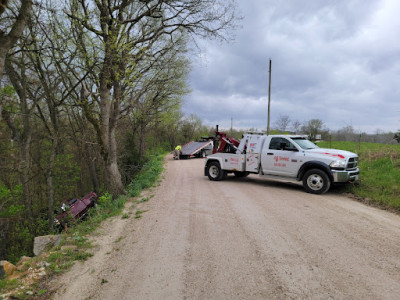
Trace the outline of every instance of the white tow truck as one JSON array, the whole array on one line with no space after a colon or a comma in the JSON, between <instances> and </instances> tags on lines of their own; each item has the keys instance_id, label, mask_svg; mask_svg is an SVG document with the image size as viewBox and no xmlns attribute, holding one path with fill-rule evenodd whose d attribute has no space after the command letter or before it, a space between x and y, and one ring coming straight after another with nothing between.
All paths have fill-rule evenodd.
<instances>
[{"instance_id":1,"label":"white tow truck","mask_svg":"<svg viewBox=\"0 0 400 300\"><path fill-rule=\"evenodd\" d=\"M274 179L297 182L301 181L306 192L314 194L322 194L328 191L332 183L340 183L353 182L359 179L358 158L357 154L350 152L341 150L320 148L303 136L291 135L266 135L259 133L250 133L244 135L239 145L232 144L224 149L229 149L229 153L224 152L220 152L210 155L206 158L204 175L213 181L223 180L228 173L233 173L238 177L244 177L251 173L258 174Z\"/></svg>"}]
</instances>

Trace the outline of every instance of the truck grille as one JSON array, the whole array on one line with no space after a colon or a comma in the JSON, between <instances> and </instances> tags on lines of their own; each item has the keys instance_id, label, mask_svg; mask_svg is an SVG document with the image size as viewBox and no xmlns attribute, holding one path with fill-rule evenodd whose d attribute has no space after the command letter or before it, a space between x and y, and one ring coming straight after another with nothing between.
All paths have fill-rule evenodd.
<instances>
[{"instance_id":1,"label":"truck grille","mask_svg":"<svg viewBox=\"0 0 400 300\"><path fill-rule=\"evenodd\" d=\"M347 165L347 170L349 170L357 168L358 164L358 157L352 157L354 158L350 158Z\"/></svg>"}]
</instances>

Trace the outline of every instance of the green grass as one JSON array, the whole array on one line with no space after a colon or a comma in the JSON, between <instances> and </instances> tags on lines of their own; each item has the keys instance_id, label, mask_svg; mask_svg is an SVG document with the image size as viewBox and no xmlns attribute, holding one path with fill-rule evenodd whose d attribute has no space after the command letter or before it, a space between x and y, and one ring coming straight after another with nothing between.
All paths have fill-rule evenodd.
<instances>
[{"instance_id":1,"label":"green grass","mask_svg":"<svg viewBox=\"0 0 400 300\"><path fill-rule=\"evenodd\" d=\"M141 203L149 201L150 199L154 197L154 195L149 196L151 197L142 198L139 202Z\"/></svg>"},{"instance_id":2,"label":"green grass","mask_svg":"<svg viewBox=\"0 0 400 300\"><path fill-rule=\"evenodd\" d=\"M151 187L158 179L160 175L163 170L163 160L164 156L154 156L149 162L145 164L140 172L133 180L128 186L128 195L133 197L139 196L143 189Z\"/></svg>"},{"instance_id":3,"label":"green grass","mask_svg":"<svg viewBox=\"0 0 400 300\"><path fill-rule=\"evenodd\" d=\"M120 215L122 212L126 202L129 200L129 196L134 197L139 196L143 189L151 187L158 180L160 175L164 169L163 164L165 155L157 155L159 156L154 156L146 163L138 174L127 187L127 195L122 195L115 199L114 200L110 194L106 193L99 198L97 208L89 210L89 216L88 220L77 225L72 229L84 234L88 234L95 230L103 220L113 216ZM134 203L143 202L148 200L152 197L140 199ZM129 218L129 214L122 214L123 219Z\"/></svg>"},{"instance_id":4,"label":"green grass","mask_svg":"<svg viewBox=\"0 0 400 300\"><path fill-rule=\"evenodd\" d=\"M39 296L43 295L43 294L47 293L47 290L46 289L42 289L38 291L37 294Z\"/></svg>"},{"instance_id":5,"label":"green grass","mask_svg":"<svg viewBox=\"0 0 400 300\"><path fill-rule=\"evenodd\" d=\"M322 142L317 145L323 147L333 147L331 148L346 150L357 153L359 156L360 180L360 185L351 186L350 191L355 195L375 204L385 207L391 208L400 211L400 145L389 145L373 143L334 142Z\"/></svg>"},{"instance_id":6,"label":"green grass","mask_svg":"<svg viewBox=\"0 0 400 300\"><path fill-rule=\"evenodd\" d=\"M75 261L84 261L88 259L90 257L94 255L81 249L78 250L74 251L75 250L71 250L63 251L64 252L58 251L52 252L46 260L51 265L47 268L55 273L60 273L67 270L73 265Z\"/></svg>"},{"instance_id":7,"label":"green grass","mask_svg":"<svg viewBox=\"0 0 400 300\"><path fill-rule=\"evenodd\" d=\"M136 219L140 219L141 218L143 213L148 211L149 210L142 211L138 210L137 212L136 210L135 217Z\"/></svg>"},{"instance_id":8,"label":"green grass","mask_svg":"<svg viewBox=\"0 0 400 300\"><path fill-rule=\"evenodd\" d=\"M122 237L119 237L116 241L115 239L114 243L118 243L123 239L125 238L121 236Z\"/></svg>"},{"instance_id":9,"label":"green grass","mask_svg":"<svg viewBox=\"0 0 400 300\"><path fill-rule=\"evenodd\" d=\"M7 291L12 290L20 286L20 284L17 279L9 280L5 279L1 279L3 280L0 280L0 294L6 293Z\"/></svg>"}]
</instances>

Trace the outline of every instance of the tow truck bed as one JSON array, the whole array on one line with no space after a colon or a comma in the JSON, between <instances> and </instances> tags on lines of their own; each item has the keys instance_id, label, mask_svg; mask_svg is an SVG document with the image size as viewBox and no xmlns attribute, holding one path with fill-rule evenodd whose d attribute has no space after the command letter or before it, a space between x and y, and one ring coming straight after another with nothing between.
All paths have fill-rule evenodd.
<instances>
[{"instance_id":1,"label":"tow truck bed","mask_svg":"<svg viewBox=\"0 0 400 300\"><path fill-rule=\"evenodd\" d=\"M192 141L182 146L181 152L181 156L186 157L193 157L193 156L204 157L212 153L212 149L213 143L212 141L208 141L200 142Z\"/></svg>"}]
</instances>

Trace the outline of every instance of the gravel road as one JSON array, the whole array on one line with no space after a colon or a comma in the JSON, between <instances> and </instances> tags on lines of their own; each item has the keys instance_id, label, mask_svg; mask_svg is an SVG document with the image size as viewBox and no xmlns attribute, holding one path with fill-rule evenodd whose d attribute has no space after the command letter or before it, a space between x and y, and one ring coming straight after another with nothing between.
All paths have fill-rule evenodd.
<instances>
[{"instance_id":1,"label":"gravel road","mask_svg":"<svg viewBox=\"0 0 400 300\"><path fill-rule=\"evenodd\" d=\"M77 263L72 270L52 283L56 293L54 299L400 299L400 216L361 204L346 197L333 190L322 196L306 194L300 185L270 181L254 175L239 179L232 176L221 182L211 182L204 175L204 160L196 159L175 161L168 157L165 172L160 185L144 194L151 199L132 209L128 204L126 211L132 213L130 218L117 217L107 222L93 238L96 245L94 256L84 263ZM141 218L135 218L135 210L142 211Z\"/></svg>"}]
</instances>

